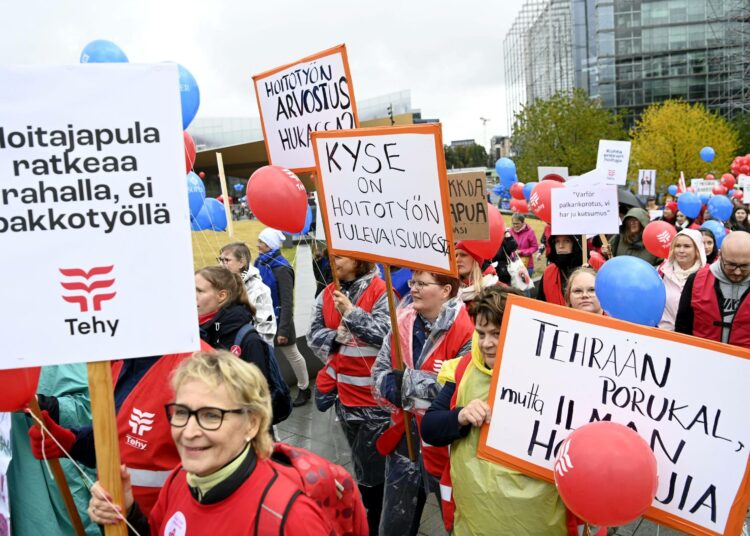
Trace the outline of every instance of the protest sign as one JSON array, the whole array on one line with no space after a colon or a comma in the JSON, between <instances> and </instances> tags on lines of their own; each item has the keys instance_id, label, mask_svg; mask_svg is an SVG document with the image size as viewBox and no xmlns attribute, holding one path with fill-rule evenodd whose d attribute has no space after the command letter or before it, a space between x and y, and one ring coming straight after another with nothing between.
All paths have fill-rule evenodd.
<instances>
[{"instance_id":1,"label":"protest sign","mask_svg":"<svg viewBox=\"0 0 750 536\"><path fill-rule=\"evenodd\" d=\"M750 176L742 174L741 174L737 176L737 183L738 187L744 190L748 189L749 186L750 188Z\"/></svg>"},{"instance_id":2,"label":"protest sign","mask_svg":"<svg viewBox=\"0 0 750 536\"><path fill-rule=\"evenodd\" d=\"M4 281L3 304L10 313L0 325L0 335L5 343L0 369L148 356L195 350L199 347L177 65L89 64L54 67L44 66L0 67L0 186L0 249L6 262L0 263L0 279Z\"/></svg>"},{"instance_id":3,"label":"protest sign","mask_svg":"<svg viewBox=\"0 0 750 536\"><path fill-rule=\"evenodd\" d=\"M573 186L568 186L551 190L552 235L572 235L615 234L619 232L618 202L616 186L600 185L588 185L579 183Z\"/></svg>"},{"instance_id":4,"label":"protest sign","mask_svg":"<svg viewBox=\"0 0 750 536\"><path fill-rule=\"evenodd\" d=\"M600 140L599 145L596 168L603 172L606 182L610 184L622 185L626 184L631 142L627 141Z\"/></svg>"},{"instance_id":5,"label":"protest sign","mask_svg":"<svg viewBox=\"0 0 750 536\"><path fill-rule=\"evenodd\" d=\"M555 457L560 445L570 432L592 421L611 420L635 429L651 447L657 458L659 481L656 497L645 517L692 534L739 534L750 500L748 455L750 443L750 392L746 385L750 372L750 351L739 348L510 295L505 311L489 397L493 420L481 432L479 456L517 469L543 480L552 481Z\"/></svg>"},{"instance_id":6,"label":"protest sign","mask_svg":"<svg viewBox=\"0 0 750 536\"><path fill-rule=\"evenodd\" d=\"M639 170L638 183L638 195L651 197L656 195L656 170Z\"/></svg>"},{"instance_id":7,"label":"protest sign","mask_svg":"<svg viewBox=\"0 0 750 536\"><path fill-rule=\"evenodd\" d=\"M326 241L325 229L322 217L322 211L320 207L318 192L312 192L315 201L316 211L316 224L314 236L315 240L322 241Z\"/></svg>"},{"instance_id":8,"label":"protest sign","mask_svg":"<svg viewBox=\"0 0 750 536\"><path fill-rule=\"evenodd\" d=\"M713 188L720 185L720 180L710 180L699 178L694 178L690 181L692 186L695 190L695 195L707 194L711 195L713 192Z\"/></svg>"},{"instance_id":9,"label":"protest sign","mask_svg":"<svg viewBox=\"0 0 750 536\"><path fill-rule=\"evenodd\" d=\"M490 238L487 209L486 186L486 176L484 171L475 171L473 172L448 173L451 219L453 227L453 237L454 241L465 240L485 240Z\"/></svg>"},{"instance_id":10,"label":"protest sign","mask_svg":"<svg viewBox=\"0 0 750 536\"><path fill-rule=\"evenodd\" d=\"M7 412L0 412L0 535L9 535L11 523L10 516L10 503L8 485L7 472L12 458L11 443L11 413Z\"/></svg>"},{"instance_id":11,"label":"protest sign","mask_svg":"<svg viewBox=\"0 0 750 536\"><path fill-rule=\"evenodd\" d=\"M343 44L257 75L253 77L269 163L287 168L298 173L313 170L315 163L311 141L311 131L353 129L359 126L351 75L349 69L346 48Z\"/></svg>"},{"instance_id":12,"label":"protest sign","mask_svg":"<svg viewBox=\"0 0 750 536\"><path fill-rule=\"evenodd\" d=\"M556 174L561 176L567 181L569 177L569 172L568 167L541 166L540 166L538 166L537 169L538 178L536 179L539 181L543 180L546 175L552 174Z\"/></svg>"},{"instance_id":13,"label":"protest sign","mask_svg":"<svg viewBox=\"0 0 750 536\"><path fill-rule=\"evenodd\" d=\"M361 129L335 132L317 131L312 136L317 170L320 208L323 212L328 248L331 253L387 264L448 274L456 273L449 205L449 196L440 126L433 124L411 126Z\"/></svg>"}]
</instances>

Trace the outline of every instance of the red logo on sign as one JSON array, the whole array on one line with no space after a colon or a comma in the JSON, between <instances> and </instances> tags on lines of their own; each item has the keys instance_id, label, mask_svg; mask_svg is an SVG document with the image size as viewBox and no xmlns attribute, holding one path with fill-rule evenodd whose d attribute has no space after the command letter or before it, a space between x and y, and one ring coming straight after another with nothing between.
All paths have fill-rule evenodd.
<instances>
[{"instance_id":1,"label":"red logo on sign","mask_svg":"<svg viewBox=\"0 0 750 536\"><path fill-rule=\"evenodd\" d=\"M100 311L102 302L110 300L116 296L116 292L104 292L112 287L115 282L115 278L103 279L98 276L107 276L113 271L114 265L94 267L87 271L80 268L73 268L67 269L59 268L60 273L68 279L61 282L62 287L66 290L77 294L63 294L62 299L70 303L78 303L81 312L87 312L90 304L94 311ZM84 294L77 293L82 291Z\"/></svg>"}]
</instances>

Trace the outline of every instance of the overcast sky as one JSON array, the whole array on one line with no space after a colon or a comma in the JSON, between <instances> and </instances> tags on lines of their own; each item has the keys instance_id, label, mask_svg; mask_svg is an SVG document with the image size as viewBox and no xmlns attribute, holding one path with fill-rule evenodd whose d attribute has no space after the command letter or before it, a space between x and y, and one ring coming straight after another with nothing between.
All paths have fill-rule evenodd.
<instances>
[{"instance_id":1,"label":"overcast sky","mask_svg":"<svg viewBox=\"0 0 750 536\"><path fill-rule=\"evenodd\" d=\"M485 145L492 134L507 134L502 52L502 40L524 1L520 0L471 0L455 1L377 0L370 2L334 0L236 0L72 1L3 1L0 28L0 64L52 64L77 63L83 47L93 39L108 39L118 44L133 62L177 61L192 71L201 91L201 106L197 117L224 116L259 116L250 76L341 43L346 43L356 96L360 100L410 88L413 106L421 109L424 117L442 120L444 141L474 137L480 143L485 133L479 118L488 117Z\"/></svg>"}]
</instances>

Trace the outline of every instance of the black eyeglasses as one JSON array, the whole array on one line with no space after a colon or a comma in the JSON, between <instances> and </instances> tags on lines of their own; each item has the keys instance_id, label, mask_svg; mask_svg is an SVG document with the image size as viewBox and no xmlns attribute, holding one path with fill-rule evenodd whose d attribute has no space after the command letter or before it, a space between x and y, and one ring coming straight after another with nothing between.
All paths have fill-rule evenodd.
<instances>
[{"instance_id":1,"label":"black eyeglasses","mask_svg":"<svg viewBox=\"0 0 750 536\"><path fill-rule=\"evenodd\" d=\"M734 272L739 269L741 272L746 272L750 271L750 264L738 264L730 262L725 261L724 258L720 258L721 263L725 270L729 272Z\"/></svg>"},{"instance_id":2,"label":"black eyeglasses","mask_svg":"<svg viewBox=\"0 0 750 536\"><path fill-rule=\"evenodd\" d=\"M247 412L243 409L233 409L229 410L211 407L203 407L196 410L192 410L183 405L172 403L165 405L167 418L171 425L178 428L185 427L189 421L190 417L194 415L199 426L206 431L213 431L217 430L221 427L225 415L231 413L242 414Z\"/></svg>"}]
</instances>

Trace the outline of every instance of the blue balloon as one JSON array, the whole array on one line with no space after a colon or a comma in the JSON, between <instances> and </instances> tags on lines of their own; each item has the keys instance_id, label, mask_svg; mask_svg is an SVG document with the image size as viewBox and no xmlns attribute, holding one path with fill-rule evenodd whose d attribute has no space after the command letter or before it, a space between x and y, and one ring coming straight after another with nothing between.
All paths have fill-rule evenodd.
<instances>
[{"instance_id":1,"label":"blue balloon","mask_svg":"<svg viewBox=\"0 0 750 536\"><path fill-rule=\"evenodd\" d=\"M727 198L732 198L735 192L735 189L732 189L728 190L727 195L726 193Z\"/></svg>"},{"instance_id":2,"label":"blue balloon","mask_svg":"<svg viewBox=\"0 0 750 536\"><path fill-rule=\"evenodd\" d=\"M534 187L539 183L535 181L531 181L533 182L528 182L524 185L523 192L525 198L528 203L529 200Z\"/></svg>"},{"instance_id":3,"label":"blue balloon","mask_svg":"<svg viewBox=\"0 0 750 536\"><path fill-rule=\"evenodd\" d=\"M511 178L516 176L516 166L514 162L510 158L504 157L497 160L495 166L496 171L498 175L501 179L505 178L507 181Z\"/></svg>"},{"instance_id":4,"label":"blue balloon","mask_svg":"<svg viewBox=\"0 0 750 536\"><path fill-rule=\"evenodd\" d=\"M197 217L203 206L206 195L205 185L199 176L192 171L187 174L187 179L188 197L190 212L193 218Z\"/></svg>"},{"instance_id":5,"label":"blue balloon","mask_svg":"<svg viewBox=\"0 0 750 536\"><path fill-rule=\"evenodd\" d=\"M719 221L715 220L708 220L701 225L700 230L709 230L714 237L717 249L720 249L722 244L723 240L727 234L727 230Z\"/></svg>"},{"instance_id":6,"label":"blue balloon","mask_svg":"<svg viewBox=\"0 0 750 536\"><path fill-rule=\"evenodd\" d=\"M711 197L711 194L707 193L703 193L699 195L700 202L704 205L707 204Z\"/></svg>"},{"instance_id":7,"label":"blue balloon","mask_svg":"<svg viewBox=\"0 0 750 536\"><path fill-rule=\"evenodd\" d=\"M196 115L200 105L200 91L196 81L192 74L184 67L178 64L182 116L183 130L186 130Z\"/></svg>"},{"instance_id":8,"label":"blue balloon","mask_svg":"<svg viewBox=\"0 0 750 536\"><path fill-rule=\"evenodd\" d=\"M682 212L686 216L691 219L695 218L699 215L702 205L700 200L697 195L691 192L684 192L678 198L678 210Z\"/></svg>"},{"instance_id":9,"label":"blue balloon","mask_svg":"<svg viewBox=\"0 0 750 536\"><path fill-rule=\"evenodd\" d=\"M733 209L732 202L726 197L722 195L715 195L709 201L707 207L711 215L715 218L723 222L728 220L731 216Z\"/></svg>"},{"instance_id":10,"label":"blue balloon","mask_svg":"<svg viewBox=\"0 0 750 536\"><path fill-rule=\"evenodd\" d=\"M205 230L205 229L201 227L200 223L198 221L195 217L191 215L191 230L194 231L201 231Z\"/></svg>"},{"instance_id":11,"label":"blue balloon","mask_svg":"<svg viewBox=\"0 0 750 536\"><path fill-rule=\"evenodd\" d=\"M301 236L305 235L309 232L312 221L312 211L310 205L308 205L307 210L306 216L303 228L300 232L294 234L294 236Z\"/></svg>"},{"instance_id":12,"label":"blue balloon","mask_svg":"<svg viewBox=\"0 0 750 536\"><path fill-rule=\"evenodd\" d=\"M670 185L668 188L668 193L673 196L675 196L676 195L678 191L678 187L675 185Z\"/></svg>"},{"instance_id":13,"label":"blue balloon","mask_svg":"<svg viewBox=\"0 0 750 536\"><path fill-rule=\"evenodd\" d=\"M197 223L202 230L225 231L227 224L227 220L223 204L215 198L208 198L204 200L203 207L198 214L196 218Z\"/></svg>"},{"instance_id":14,"label":"blue balloon","mask_svg":"<svg viewBox=\"0 0 750 536\"><path fill-rule=\"evenodd\" d=\"M705 146L700 151L700 156L703 161L709 163L715 158L715 152L713 148L709 146Z\"/></svg>"},{"instance_id":15,"label":"blue balloon","mask_svg":"<svg viewBox=\"0 0 750 536\"><path fill-rule=\"evenodd\" d=\"M656 326L662 317L666 301L666 292L663 282L656 269L644 260L634 256L622 255L609 260L603 264L597 275L595 285L596 294L603 309L612 317L647 326Z\"/></svg>"},{"instance_id":16,"label":"blue balloon","mask_svg":"<svg viewBox=\"0 0 750 536\"><path fill-rule=\"evenodd\" d=\"M243 185L239 183L236 184L235 183L233 187L235 191L239 192L243 190Z\"/></svg>"},{"instance_id":17,"label":"blue balloon","mask_svg":"<svg viewBox=\"0 0 750 536\"><path fill-rule=\"evenodd\" d=\"M502 196L502 194L504 191L504 189L502 185L498 184L493 187L492 193L498 196Z\"/></svg>"},{"instance_id":18,"label":"blue balloon","mask_svg":"<svg viewBox=\"0 0 750 536\"><path fill-rule=\"evenodd\" d=\"M128 62L128 58L122 49L110 41L104 40L95 40L86 45L83 50L80 57L80 63L119 63Z\"/></svg>"}]
</instances>

